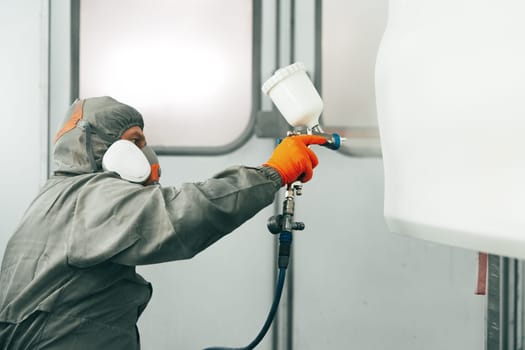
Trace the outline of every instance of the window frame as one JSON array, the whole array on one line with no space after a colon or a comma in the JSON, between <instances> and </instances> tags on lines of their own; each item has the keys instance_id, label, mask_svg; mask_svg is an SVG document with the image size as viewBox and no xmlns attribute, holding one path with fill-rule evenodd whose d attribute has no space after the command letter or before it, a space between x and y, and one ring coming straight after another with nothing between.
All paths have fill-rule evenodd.
<instances>
[{"instance_id":1,"label":"window frame","mask_svg":"<svg viewBox=\"0 0 525 350\"><path fill-rule=\"evenodd\" d=\"M251 106L247 124L244 130L233 140L223 145L217 146L167 146L151 145L158 155L166 155L170 156L185 155L200 155L204 156L215 155L222 155L230 153L236 150L245 144L255 134L254 130L256 116L261 104L261 93L260 89L261 81L260 73L261 69L261 16L262 12L261 5L261 0L252 0L252 40L251 57L252 69L251 74L252 78L251 83ZM79 97L80 83L80 40L81 0L72 0L71 5L71 70L71 94L70 98L72 101ZM196 138L202 135L195 135Z\"/></svg>"}]
</instances>

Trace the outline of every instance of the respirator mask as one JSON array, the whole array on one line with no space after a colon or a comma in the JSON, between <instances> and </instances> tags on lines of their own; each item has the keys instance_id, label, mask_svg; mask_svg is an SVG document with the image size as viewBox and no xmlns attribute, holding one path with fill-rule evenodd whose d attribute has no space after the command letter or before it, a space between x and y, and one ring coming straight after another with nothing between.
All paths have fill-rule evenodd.
<instances>
[{"instance_id":1,"label":"respirator mask","mask_svg":"<svg viewBox=\"0 0 525 350\"><path fill-rule=\"evenodd\" d=\"M160 177L160 167L157 155L151 147L146 146L141 149L131 141L127 140L118 140L111 145L105 153L102 160L102 167L104 171L109 171L117 173L123 179L130 182L145 185L158 184Z\"/></svg>"}]
</instances>

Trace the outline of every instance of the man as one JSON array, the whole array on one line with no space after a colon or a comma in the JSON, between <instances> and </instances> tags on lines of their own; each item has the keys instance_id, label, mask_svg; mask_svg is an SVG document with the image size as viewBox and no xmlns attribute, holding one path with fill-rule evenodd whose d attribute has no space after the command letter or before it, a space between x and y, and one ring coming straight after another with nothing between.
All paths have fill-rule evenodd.
<instances>
[{"instance_id":1,"label":"man","mask_svg":"<svg viewBox=\"0 0 525 350\"><path fill-rule=\"evenodd\" d=\"M158 180L155 171L140 183L130 181L121 170L112 171L101 164L112 163L107 158L117 144L133 142L132 150L145 152L148 147L143 131L143 119L138 111L109 97L98 97L75 101L68 113L70 117L56 136L54 155L57 168L26 212L19 226L7 245L0 274L0 348L13 350L22 349L139 349L140 345L136 322L150 299L152 286L135 272L135 266L190 258L236 228L272 202L279 188L296 180L307 181L312 177L312 170L318 163L316 155L306 146L326 142L321 136L296 136L287 138L278 146L265 164L257 167L232 167L201 183L188 183L179 188L144 185Z\"/></svg>"}]
</instances>

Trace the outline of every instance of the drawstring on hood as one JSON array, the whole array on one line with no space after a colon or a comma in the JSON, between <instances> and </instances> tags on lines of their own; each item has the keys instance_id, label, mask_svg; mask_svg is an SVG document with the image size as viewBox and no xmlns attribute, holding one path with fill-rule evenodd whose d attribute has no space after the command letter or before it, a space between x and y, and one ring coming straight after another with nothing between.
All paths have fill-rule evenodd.
<instances>
[{"instance_id":1,"label":"drawstring on hood","mask_svg":"<svg viewBox=\"0 0 525 350\"><path fill-rule=\"evenodd\" d=\"M119 139L126 130L134 126L139 126L142 130L144 125L142 116L137 110L108 96L83 99L77 99L70 107L66 115L66 119L61 129L57 134L55 138L54 160L56 165L55 173L61 173L82 174L102 171L102 157L111 144Z\"/></svg>"}]
</instances>

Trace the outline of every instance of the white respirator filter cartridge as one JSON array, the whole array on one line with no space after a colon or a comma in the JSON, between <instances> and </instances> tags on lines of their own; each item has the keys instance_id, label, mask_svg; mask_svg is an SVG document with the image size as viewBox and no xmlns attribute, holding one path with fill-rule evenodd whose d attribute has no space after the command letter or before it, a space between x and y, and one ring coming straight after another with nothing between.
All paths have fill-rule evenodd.
<instances>
[{"instance_id":1,"label":"white respirator filter cartridge","mask_svg":"<svg viewBox=\"0 0 525 350\"><path fill-rule=\"evenodd\" d=\"M118 140L111 145L105 153L102 160L102 164L103 170L115 172L123 179L135 183L142 183L147 180L151 172L151 167L146 157L139 147L129 140Z\"/></svg>"}]
</instances>

